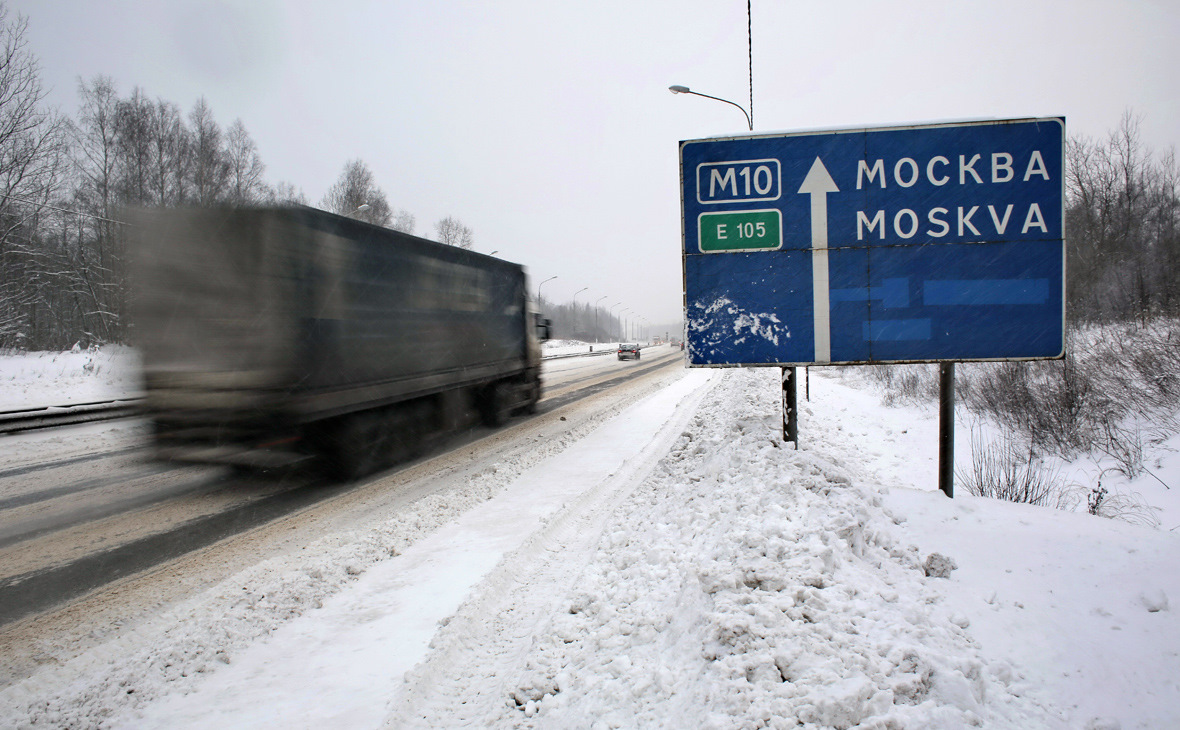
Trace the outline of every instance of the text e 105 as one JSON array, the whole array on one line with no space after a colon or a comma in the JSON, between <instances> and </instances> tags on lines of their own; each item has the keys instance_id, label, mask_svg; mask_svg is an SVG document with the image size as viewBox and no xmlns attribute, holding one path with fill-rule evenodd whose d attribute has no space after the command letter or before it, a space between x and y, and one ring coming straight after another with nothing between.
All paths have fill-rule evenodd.
<instances>
[{"instance_id":1,"label":"text e 105","mask_svg":"<svg viewBox=\"0 0 1180 730\"><path fill-rule=\"evenodd\" d=\"M698 218L698 237L700 252L705 253L776 250L782 247L781 212L776 209L733 212L703 213Z\"/></svg>"}]
</instances>

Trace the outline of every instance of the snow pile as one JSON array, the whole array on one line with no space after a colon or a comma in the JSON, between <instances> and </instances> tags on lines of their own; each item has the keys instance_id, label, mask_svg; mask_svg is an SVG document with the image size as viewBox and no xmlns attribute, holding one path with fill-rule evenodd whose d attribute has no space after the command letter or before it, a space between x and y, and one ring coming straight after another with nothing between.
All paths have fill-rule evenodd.
<instances>
[{"instance_id":1,"label":"snow pile","mask_svg":"<svg viewBox=\"0 0 1180 730\"><path fill-rule=\"evenodd\" d=\"M941 609L917 548L899 543L889 514L853 470L814 451L795 451L781 445L775 400L764 397L777 385L772 371L731 370L657 469L615 512L592 559L571 582L577 589L564 597L513 672L498 671L505 695L491 701L478 727L829 727L842 728L1057 727L1053 712L1024 697L1011 665L987 660L965 630L970 620ZM448 716L407 712L400 717L420 716L424 727L449 727ZM427 705L426 711L445 713L471 696Z\"/></svg>"},{"instance_id":2,"label":"snow pile","mask_svg":"<svg viewBox=\"0 0 1180 730\"><path fill-rule=\"evenodd\" d=\"M140 390L138 355L133 349L114 345L85 349L78 345L68 352L37 352L18 354L0 354L0 410L81 403L137 396Z\"/></svg>"}]
</instances>

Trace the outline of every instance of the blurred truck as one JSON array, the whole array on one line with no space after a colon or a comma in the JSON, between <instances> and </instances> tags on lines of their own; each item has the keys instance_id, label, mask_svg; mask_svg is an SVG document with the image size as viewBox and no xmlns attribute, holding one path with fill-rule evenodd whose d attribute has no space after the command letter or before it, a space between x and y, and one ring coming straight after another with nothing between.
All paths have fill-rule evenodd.
<instances>
[{"instance_id":1,"label":"blurred truck","mask_svg":"<svg viewBox=\"0 0 1180 730\"><path fill-rule=\"evenodd\" d=\"M142 355L146 406L152 422L155 456L164 460L231 464L243 468L280 466L315 458L336 478L354 479L419 451L425 438L480 419L489 426L501 425L513 412L533 412L541 395L540 340L547 338L549 326L532 307L523 266L307 207L139 209L127 211L133 338Z\"/></svg>"}]
</instances>

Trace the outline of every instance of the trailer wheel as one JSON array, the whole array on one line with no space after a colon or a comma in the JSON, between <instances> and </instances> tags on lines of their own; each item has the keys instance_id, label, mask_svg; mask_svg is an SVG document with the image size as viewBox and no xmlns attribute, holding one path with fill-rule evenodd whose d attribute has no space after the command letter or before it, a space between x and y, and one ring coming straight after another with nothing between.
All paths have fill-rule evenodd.
<instances>
[{"instance_id":1,"label":"trailer wheel","mask_svg":"<svg viewBox=\"0 0 1180 730\"><path fill-rule=\"evenodd\" d=\"M379 453L381 446L381 430L373 413L361 412L331 419L318 425L315 440L327 475L334 480L350 482L355 481L376 471L380 465Z\"/></svg>"},{"instance_id":2,"label":"trailer wheel","mask_svg":"<svg viewBox=\"0 0 1180 730\"><path fill-rule=\"evenodd\" d=\"M495 428L503 425L508 419L510 415L510 397L507 384L501 381L490 384L484 388L480 400L480 416L484 425Z\"/></svg>"},{"instance_id":3,"label":"trailer wheel","mask_svg":"<svg viewBox=\"0 0 1180 730\"><path fill-rule=\"evenodd\" d=\"M535 378L526 382L524 389L528 394L524 402L516 411L521 414L535 414L537 411L537 407L541 394L541 384L539 379Z\"/></svg>"}]
</instances>

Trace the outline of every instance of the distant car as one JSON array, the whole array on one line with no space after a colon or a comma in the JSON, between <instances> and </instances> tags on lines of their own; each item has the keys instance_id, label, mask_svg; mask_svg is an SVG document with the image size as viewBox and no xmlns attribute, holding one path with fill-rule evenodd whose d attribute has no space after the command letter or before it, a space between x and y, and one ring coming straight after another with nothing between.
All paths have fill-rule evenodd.
<instances>
[{"instance_id":1,"label":"distant car","mask_svg":"<svg viewBox=\"0 0 1180 730\"><path fill-rule=\"evenodd\" d=\"M619 346L617 355L619 360L630 359L640 359L640 348L638 344L620 344Z\"/></svg>"}]
</instances>

